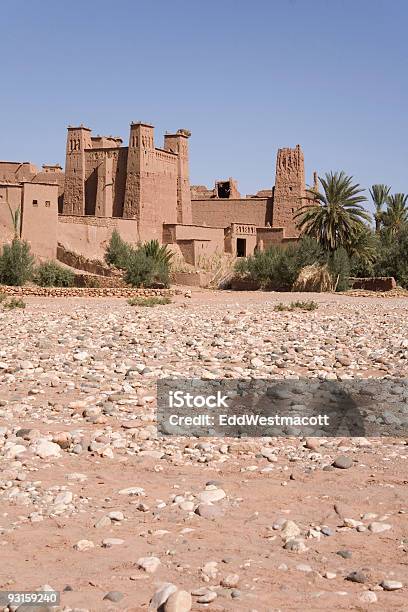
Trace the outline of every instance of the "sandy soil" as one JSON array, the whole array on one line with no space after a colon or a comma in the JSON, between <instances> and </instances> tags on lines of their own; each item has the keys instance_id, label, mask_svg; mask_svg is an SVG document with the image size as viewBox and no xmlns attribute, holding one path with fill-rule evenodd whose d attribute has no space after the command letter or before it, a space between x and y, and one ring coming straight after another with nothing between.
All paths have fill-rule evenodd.
<instances>
[{"instance_id":1,"label":"sandy soil","mask_svg":"<svg viewBox=\"0 0 408 612\"><path fill-rule=\"evenodd\" d=\"M202 290L176 297L171 305L149 309L129 307L125 300L28 299L25 311L0 312L0 363L0 590L32 590L47 584L61 592L61 609L143 611L163 581L192 594L192 611L365 610L408 610L408 439L403 428L401 438L349 439L222 439L156 438L154 424L154 383L170 367L187 374L207 368L219 374L237 365L245 370L255 354L266 362L260 374L272 378L278 371L266 360L273 343L283 352L285 372L292 369L290 348L297 340L312 348L320 336L324 371L396 376L406 373L405 361L397 361L387 340L405 341L408 306L407 299L352 298L345 296L214 292ZM273 304L311 298L320 304L315 312L275 313ZM216 510L212 519L197 515L200 494L207 490L224 491L226 496L209 506ZM139 567L138 559L150 556L157 557L161 563L153 574ZM38 455L38 439L56 442L55 456ZM217 356L220 349L210 344L216 324L218 337L232 360ZM351 468L339 470L331 465L339 455L351 458ZM114 510L124 514L99 525L94 524ZM296 534L285 536L285 520L295 522ZM139 496L119 493L130 486L144 489ZM207 590L217 595L211 603L198 602ZM93 542L93 548L78 550L76 544L84 539ZM336 349L324 343L324 336L334 338L338 329ZM117 602L103 599L108 592L116 592ZM234 334L233 329L242 318L249 321ZM379 363L374 356L375 349L386 351ZM312 377L317 373L302 363L298 365ZM384 581L394 581L395 590L384 589ZM73 494L58 502L54 497L65 492ZM351 572L359 572L361 581L350 580ZM102 543L111 537L122 541L111 545ZM300 542L298 552L287 544L291 541ZM199 343L199 349L186 343L189 338ZM350 361L339 363L339 351ZM354 337L351 329L362 328Z\"/></svg>"}]
</instances>

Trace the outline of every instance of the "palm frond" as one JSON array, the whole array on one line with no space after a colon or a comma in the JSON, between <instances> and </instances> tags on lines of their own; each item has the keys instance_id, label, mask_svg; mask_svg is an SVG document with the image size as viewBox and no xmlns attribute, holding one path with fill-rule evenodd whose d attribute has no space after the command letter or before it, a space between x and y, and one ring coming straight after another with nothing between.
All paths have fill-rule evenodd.
<instances>
[{"instance_id":1,"label":"palm frond","mask_svg":"<svg viewBox=\"0 0 408 612\"><path fill-rule=\"evenodd\" d=\"M342 171L340 172L330 172L319 178L323 191L312 190L315 200L314 204L301 207L294 216L301 233L316 238L323 247L327 250L333 251L341 247L347 248L353 238L365 225L371 219L369 214L361 204L367 200L359 184L353 183L353 177L347 175Z\"/></svg>"}]
</instances>

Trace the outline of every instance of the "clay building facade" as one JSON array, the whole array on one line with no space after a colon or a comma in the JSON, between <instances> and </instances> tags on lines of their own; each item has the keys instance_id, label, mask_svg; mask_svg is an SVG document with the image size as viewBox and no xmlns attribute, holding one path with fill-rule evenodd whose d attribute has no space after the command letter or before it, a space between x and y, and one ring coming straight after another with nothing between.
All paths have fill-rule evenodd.
<instances>
[{"instance_id":1,"label":"clay building facade","mask_svg":"<svg viewBox=\"0 0 408 612\"><path fill-rule=\"evenodd\" d=\"M131 124L127 147L119 136L93 136L91 130L84 126L68 128L66 147L65 171L58 165L44 165L40 171L30 163L0 162L0 241L7 240L12 229L8 205L21 208L21 235L30 242L34 253L43 258L55 258L58 245L88 258L101 259L113 230L117 229L124 239L134 244L153 239L168 244L189 263L196 265L200 258L224 252L237 256L246 256L273 243L284 243L298 238L294 215L300 207L312 200L305 184L303 153L301 147L278 149L275 185L248 196L241 196L235 179L216 180L213 190L200 186L189 186L189 131L182 129L172 134L165 134L162 149L156 146L153 125L139 122Z\"/></svg>"}]
</instances>

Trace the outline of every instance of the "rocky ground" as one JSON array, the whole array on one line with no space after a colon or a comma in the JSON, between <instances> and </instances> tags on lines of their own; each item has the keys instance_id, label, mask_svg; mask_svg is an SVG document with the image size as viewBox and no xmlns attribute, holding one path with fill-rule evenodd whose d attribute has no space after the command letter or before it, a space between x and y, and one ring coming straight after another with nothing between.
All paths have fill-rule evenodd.
<instances>
[{"instance_id":1,"label":"rocky ground","mask_svg":"<svg viewBox=\"0 0 408 612\"><path fill-rule=\"evenodd\" d=\"M408 610L408 445L406 400L408 393L403 385L396 388L401 436L378 438L275 438L245 439L157 437L155 422L155 383L160 376L257 378L316 377L336 379L377 377L408 378L407 300L398 298L386 299L327 295L307 296L320 302L316 311L275 311L274 305L306 296L199 291L175 297L172 304L154 308L130 307L125 300L27 298L26 310L0 311L0 590L54 589L61 592L61 608L65 610L163 610L167 612L236 610L250 612L306 610Z\"/></svg>"}]
</instances>

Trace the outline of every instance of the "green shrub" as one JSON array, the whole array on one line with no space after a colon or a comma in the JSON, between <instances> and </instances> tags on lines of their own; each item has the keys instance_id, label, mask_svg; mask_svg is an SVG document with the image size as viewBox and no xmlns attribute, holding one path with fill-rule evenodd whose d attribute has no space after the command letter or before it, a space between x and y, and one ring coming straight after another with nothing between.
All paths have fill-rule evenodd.
<instances>
[{"instance_id":1,"label":"green shrub","mask_svg":"<svg viewBox=\"0 0 408 612\"><path fill-rule=\"evenodd\" d=\"M237 273L243 276L248 276L252 279L259 282L263 288L274 289L284 289L289 290L293 283L297 275L297 266L293 256L292 247L283 248L275 245L264 251L257 252L253 255L246 258L238 260L235 269Z\"/></svg>"},{"instance_id":2,"label":"green shrub","mask_svg":"<svg viewBox=\"0 0 408 612\"><path fill-rule=\"evenodd\" d=\"M292 311L298 309L306 311L315 311L318 307L318 303L308 300L310 301L296 301L289 304L279 303L274 308L275 311Z\"/></svg>"},{"instance_id":3,"label":"green shrub","mask_svg":"<svg viewBox=\"0 0 408 612\"><path fill-rule=\"evenodd\" d=\"M347 252L344 248L340 248L329 255L328 262L329 270L333 279L336 291L344 291L349 288L350 266L350 261Z\"/></svg>"},{"instance_id":4,"label":"green shrub","mask_svg":"<svg viewBox=\"0 0 408 612\"><path fill-rule=\"evenodd\" d=\"M40 264L36 269L34 275L34 282L40 286L45 287L72 287L75 283L75 274L70 270L53 261L48 261Z\"/></svg>"},{"instance_id":5,"label":"green shrub","mask_svg":"<svg viewBox=\"0 0 408 612\"><path fill-rule=\"evenodd\" d=\"M404 228L397 235L391 236L385 232L381 235L381 240L378 257L374 265L375 276L394 276L398 284L404 288L408 288L408 229Z\"/></svg>"},{"instance_id":6,"label":"green shrub","mask_svg":"<svg viewBox=\"0 0 408 612\"><path fill-rule=\"evenodd\" d=\"M273 245L266 250L255 252L253 256L238 259L235 266L236 273L241 276L248 276L252 279L259 282L263 288L282 290L290 290L301 269L316 262L320 263L324 263L325 258L324 253L317 241L312 238L304 237L296 243L285 246L279 245Z\"/></svg>"},{"instance_id":7,"label":"green shrub","mask_svg":"<svg viewBox=\"0 0 408 612\"><path fill-rule=\"evenodd\" d=\"M294 258L297 269L297 275L304 266L312 265L315 263L322 264L326 263L327 257L322 247L315 239L308 236L303 236L296 244L291 246L294 252Z\"/></svg>"},{"instance_id":8,"label":"green shrub","mask_svg":"<svg viewBox=\"0 0 408 612\"><path fill-rule=\"evenodd\" d=\"M235 268L236 273L242 276L248 276L252 279L259 282L263 288L279 290L290 290L294 282L297 278L302 268L316 263L320 265L328 264L329 270L338 291L342 291L348 289L348 281L350 274L350 259L345 249L341 248L331 253L326 253L315 239L308 237L304 237L297 242L287 246L281 245L274 245L262 252L257 252L252 256L237 261Z\"/></svg>"},{"instance_id":9,"label":"green shrub","mask_svg":"<svg viewBox=\"0 0 408 612\"><path fill-rule=\"evenodd\" d=\"M171 299L167 297L157 296L153 296L145 297L139 296L141 297L136 297L128 299L128 304L132 306L140 306L153 307L157 305L163 305L171 303Z\"/></svg>"},{"instance_id":10,"label":"green shrub","mask_svg":"<svg viewBox=\"0 0 408 612\"><path fill-rule=\"evenodd\" d=\"M144 251L146 255L154 259L155 261L169 265L175 253L169 250L168 245L160 245L158 240L152 240L143 244L140 248Z\"/></svg>"},{"instance_id":11,"label":"green shrub","mask_svg":"<svg viewBox=\"0 0 408 612\"><path fill-rule=\"evenodd\" d=\"M0 256L0 283L6 285L17 286L21 286L32 279L34 267L34 258L31 253L29 244L15 237L11 244L4 245Z\"/></svg>"},{"instance_id":12,"label":"green shrub","mask_svg":"<svg viewBox=\"0 0 408 612\"><path fill-rule=\"evenodd\" d=\"M6 300L7 298L7 294L3 292L0 292L0 304Z\"/></svg>"},{"instance_id":13,"label":"green shrub","mask_svg":"<svg viewBox=\"0 0 408 612\"><path fill-rule=\"evenodd\" d=\"M18 308L23 309L26 307L26 303L20 298L11 297L10 299L3 304L3 308L6 309L13 309Z\"/></svg>"},{"instance_id":14,"label":"green shrub","mask_svg":"<svg viewBox=\"0 0 408 612\"><path fill-rule=\"evenodd\" d=\"M299 301L291 302L291 306L296 309L297 308L303 310L309 311L313 311L317 309L318 307L318 303L314 301L310 300L306 300L308 301Z\"/></svg>"},{"instance_id":15,"label":"green shrub","mask_svg":"<svg viewBox=\"0 0 408 612\"><path fill-rule=\"evenodd\" d=\"M375 276L375 262L370 262L362 258L357 255L353 255L350 259L350 276L355 277L362 278L371 277Z\"/></svg>"},{"instance_id":16,"label":"green shrub","mask_svg":"<svg viewBox=\"0 0 408 612\"><path fill-rule=\"evenodd\" d=\"M130 256L133 250L131 246L123 240L117 230L113 230L105 255L105 261L109 264L121 269L126 269L127 263Z\"/></svg>"},{"instance_id":17,"label":"green shrub","mask_svg":"<svg viewBox=\"0 0 408 612\"><path fill-rule=\"evenodd\" d=\"M109 263L125 271L125 281L129 284L136 287L148 287L158 283L168 286L170 275L170 264L173 257L173 253L169 249L167 245L160 245L158 240L151 240L135 248L121 238L118 232L114 229L105 256L105 260Z\"/></svg>"},{"instance_id":18,"label":"green shrub","mask_svg":"<svg viewBox=\"0 0 408 612\"><path fill-rule=\"evenodd\" d=\"M145 253L143 249L139 249L131 251L126 265L125 276L125 282L135 287L149 287L157 283L162 283L166 288L169 284L169 268L168 264L156 260Z\"/></svg>"}]
</instances>

